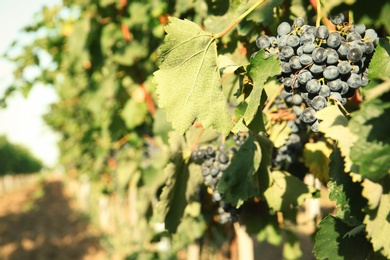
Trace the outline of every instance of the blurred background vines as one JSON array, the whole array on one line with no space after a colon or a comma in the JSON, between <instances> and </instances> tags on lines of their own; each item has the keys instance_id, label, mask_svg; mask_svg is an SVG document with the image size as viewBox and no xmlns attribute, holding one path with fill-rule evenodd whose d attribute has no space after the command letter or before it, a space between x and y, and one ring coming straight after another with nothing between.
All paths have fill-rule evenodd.
<instances>
[{"instance_id":1,"label":"blurred background vines","mask_svg":"<svg viewBox=\"0 0 390 260\"><path fill-rule=\"evenodd\" d=\"M82 202L83 207L93 221L100 224L107 234L102 242L110 254L130 259L233 259L243 252L242 240L255 241L254 255L256 259L282 258L287 259L313 259L314 236L323 241L329 238L339 242L327 245L316 241L315 252L317 259L347 259L354 250L367 258L384 259L390 256L390 244L384 238L389 226L385 203L389 201L389 172L372 179L370 173L365 175L371 183L345 173L346 181L334 171L329 175L329 155L334 158L332 167L344 172L344 150L336 145L338 140L331 135L306 131L301 135L304 148L298 154L293 166L276 169L272 162L274 152L285 144L291 131L287 129L285 115L275 114L270 104L264 113L254 113L251 119L254 123L230 129L222 135L212 128L203 129L201 122L194 124L184 131L174 129L166 117L166 111L160 108L156 89L162 80L160 74L153 75L166 60L159 58L166 33L164 29L173 17L190 20L206 31L218 35L233 21L258 1L223 0L151 0L147 1L127 0L63 0L62 5L51 8L44 8L24 30L28 43L21 45L17 39L4 55L15 64L15 80L0 101L3 106L16 90L27 94L38 82L56 90L59 100L45 117L45 122L62 136L58 144L61 154L59 164L64 167L69 184ZM224 58L220 59L222 88L226 103L235 124L244 115L248 105L243 101L257 88L256 78L263 77L251 60L251 55L257 51L256 40L260 34L275 35L278 25L286 21L291 24L298 17L304 18L307 24L314 25L320 12L323 24L327 23L327 16L343 12L350 23L362 24L375 30L380 38L386 39L390 31L390 2L383 0L373 2L360 0L344 1L270 0L264 2L227 33L218 38L217 50ZM225 175L234 173L231 167L238 165L246 171L246 181L225 177L217 187L231 205L239 210L238 222L221 224L216 200L203 182L200 166L190 154L202 145L212 145L216 151L219 144L239 150L230 163ZM341 209L336 217L324 222L321 228L331 225L334 229L329 237L315 229L304 236L296 231L297 217L305 200L320 197L320 186L303 182L304 177L309 173L321 181L323 187L330 183L342 190L343 198L331 197ZM389 84L389 68L382 68L379 74L371 77L371 90L382 83L381 88L373 96L385 105L381 109L388 112L388 87L382 84ZM267 95L263 95L261 104L266 104L280 84L275 81L279 64L260 84L267 82ZM346 105L349 112L358 111L360 102L365 102L363 89L361 100L350 102ZM370 187L381 187L382 191L375 200L366 194ZM279 248L279 255L265 254L260 242L268 243L266 249ZM388 151L388 137L379 134L378 145L386 146L382 152ZM388 40L380 46L386 51L379 58L389 59ZM244 131L252 132L237 146L234 140L241 140L237 135ZM356 163L357 156L350 155L354 163L363 169L369 162ZM375 217L384 229L372 231ZM366 123L362 118L353 122L357 129ZM341 244L339 251L328 256L325 252L334 248ZM342 185L351 187L352 193L343 190ZM381 122L385 122L384 113L378 112ZM374 107L376 103L364 103L363 107ZM312 245L307 251L300 242ZM259 185L252 187L253 175ZM176 78L171 78L173 84L179 84ZM345 244L341 239L353 239ZM266 59L265 66L273 65ZM390 166L384 162L381 167Z\"/></svg>"}]
</instances>

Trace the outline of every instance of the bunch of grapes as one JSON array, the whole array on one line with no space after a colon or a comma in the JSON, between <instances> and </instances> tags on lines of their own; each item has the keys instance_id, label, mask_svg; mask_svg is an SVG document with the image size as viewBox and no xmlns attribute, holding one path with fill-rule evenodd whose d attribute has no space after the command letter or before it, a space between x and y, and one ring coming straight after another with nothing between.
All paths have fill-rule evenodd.
<instances>
[{"instance_id":1,"label":"bunch of grapes","mask_svg":"<svg viewBox=\"0 0 390 260\"><path fill-rule=\"evenodd\" d=\"M344 23L344 16L340 14L330 19L336 27L336 31L329 31L327 27L322 25L318 27L306 25L303 18L296 18L291 26L288 22L282 22L277 29L277 37L262 35L257 38L256 44L260 49L264 49L268 55L277 55L281 63L282 72L279 76L279 80L283 83L285 92L299 94L307 106L299 115L302 121L310 125L313 132L318 132L319 121L316 117L316 112L327 106L329 98L335 100L343 105L347 103L347 98L352 97L357 89L368 84L368 66L376 47L378 36L374 30L368 29L363 25L356 25Z\"/></svg>"},{"instance_id":2,"label":"bunch of grapes","mask_svg":"<svg viewBox=\"0 0 390 260\"><path fill-rule=\"evenodd\" d=\"M230 204L223 201L221 193L216 188L218 182L222 176L224 171L228 168L234 155L237 151L238 147L243 144L248 136L248 133L240 133L232 137L237 147L233 146L228 148L223 144L216 146L211 144L204 146L199 146L193 151L191 156L192 160L200 165L203 177L204 183L208 188L212 195L212 199L214 202L219 204L218 213L218 219L221 224L224 224L230 221L234 222L238 220L236 208Z\"/></svg>"},{"instance_id":3,"label":"bunch of grapes","mask_svg":"<svg viewBox=\"0 0 390 260\"><path fill-rule=\"evenodd\" d=\"M299 155L302 154L303 148L303 142L299 134L301 132L306 132L306 126L299 117L302 113L301 104L303 100L300 94L296 94L290 93L283 89L279 96L275 99L274 104L278 110L283 110L290 111L296 116L292 117L288 117L284 118L286 121L288 126L291 130L289 137L285 144L277 149L273 150L275 151L273 158L273 166L281 169L288 170L289 166L297 161Z\"/></svg>"}]
</instances>

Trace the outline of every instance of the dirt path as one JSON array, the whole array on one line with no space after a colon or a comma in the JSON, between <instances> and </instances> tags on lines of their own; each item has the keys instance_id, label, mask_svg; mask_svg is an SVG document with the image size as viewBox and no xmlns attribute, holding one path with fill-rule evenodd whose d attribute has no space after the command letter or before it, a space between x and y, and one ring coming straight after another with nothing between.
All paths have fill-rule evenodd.
<instances>
[{"instance_id":1,"label":"dirt path","mask_svg":"<svg viewBox=\"0 0 390 260\"><path fill-rule=\"evenodd\" d=\"M76 260L80 259L85 260L99 260L104 259L104 252L102 248L99 244L99 238L97 233L93 231L87 220L78 213L74 204L67 194L64 191L63 184L59 181L50 181L41 186L28 187L0 197L0 259L5 260Z\"/></svg>"}]
</instances>

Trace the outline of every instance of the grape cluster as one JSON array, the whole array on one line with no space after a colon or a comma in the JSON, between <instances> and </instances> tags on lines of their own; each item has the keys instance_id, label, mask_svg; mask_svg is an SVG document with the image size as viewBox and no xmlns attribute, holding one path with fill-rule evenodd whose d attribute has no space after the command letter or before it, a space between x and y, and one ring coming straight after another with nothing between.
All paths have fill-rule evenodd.
<instances>
[{"instance_id":1,"label":"grape cluster","mask_svg":"<svg viewBox=\"0 0 390 260\"><path fill-rule=\"evenodd\" d=\"M278 78L283 83L285 92L299 94L307 105L300 115L301 120L311 126L312 131L317 132L319 123L315 112L327 106L329 99L338 100L343 106L347 103L347 98L352 97L357 89L368 84L368 66L378 41L378 36L374 30L366 29L364 25L357 25L345 23L343 13L331 18L332 23L336 25L336 31L329 31L327 27L322 25L317 27L304 24L304 18L296 18L291 26L288 22L282 22L277 28L277 37L262 35L257 38L256 44L260 49L264 49L268 55L277 55L281 63L282 72Z\"/></svg>"},{"instance_id":2,"label":"grape cluster","mask_svg":"<svg viewBox=\"0 0 390 260\"><path fill-rule=\"evenodd\" d=\"M273 166L284 170L288 170L289 166L297 161L298 157L303 151L303 142L300 137L299 132L303 132L306 130L306 126L300 118L302 111L301 104L303 100L300 94L296 94L290 93L283 89L279 96L275 99L274 104L278 110L282 109L288 111L292 111L295 116L293 117L287 117L285 118L287 125L291 130L289 137L285 144L277 149L274 150L273 161Z\"/></svg>"},{"instance_id":3,"label":"grape cluster","mask_svg":"<svg viewBox=\"0 0 390 260\"><path fill-rule=\"evenodd\" d=\"M228 148L223 144L216 146L210 144L205 146L199 146L193 151L191 156L192 160L200 165L203 177L204 183L208 188L212 195L212 199L214 202L219 204L218 213L218 219L221 224L224 224L230 221L234 222L238 220L237 209L230 204L223 201L222 199L222 195L216 188L218 182L222 176L224 171L228 168L234 155L237 151L237 148L243 144L248 136L248 133L239 133L233 136L233 139L236 146Z\"/></svg>"}]
</instances>

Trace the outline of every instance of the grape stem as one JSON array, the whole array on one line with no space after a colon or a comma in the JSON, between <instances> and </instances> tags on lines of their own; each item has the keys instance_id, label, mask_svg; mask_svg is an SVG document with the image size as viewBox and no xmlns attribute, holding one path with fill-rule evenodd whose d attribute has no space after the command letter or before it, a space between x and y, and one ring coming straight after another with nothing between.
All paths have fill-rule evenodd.
<instances>
[{"instance_id":1,"label":"grape stem","mask_svg":"<svg viewBox=\"0 0 390 260\"><path fill-rule=\"evenodd\" d=\"M221 32L214 35L215 38L221 38L231 31L236 25L240 22L249 14L255 9L266 1L267 0L259 0L245 12L237 18L230 24Z\"/></svg>"},{"instance_id":2,"label":"grape stem","mask_svg":"<svg viewBox=\"0 0 390 260\"><path fill-rule=\"evenodd\" d=\"M351 117L350 114L341 103L341 102L336 99L332 97L329 97L329 100L333 100L339 107L345 115L347 117Z\"/></svg>"},{"instance_id":3,"label":"grape stem","mask_svg":"<svg viewBox=\"0 0 390 260\"><path fill-rule=\"evenodd\" d=\"M317 10L316 26L317 27L319 27L321 23L322 9L321 5L321 1L320 0L316 0Z\"/></svg>"},{"instance_id":4,"label":"grape stem","mask_svg":"<svg viewBox=\"0 0 390 260\"><path fill-rule=\"evenodd\" d=\"M269 100L265 107L263 108L262 112L265 113L267 112L275 100L279 95L283 89L284 87L284 86L282 83L279 88L276 92Z\"/></svg>"}]
</instances>

